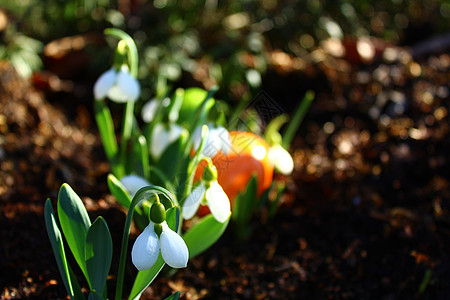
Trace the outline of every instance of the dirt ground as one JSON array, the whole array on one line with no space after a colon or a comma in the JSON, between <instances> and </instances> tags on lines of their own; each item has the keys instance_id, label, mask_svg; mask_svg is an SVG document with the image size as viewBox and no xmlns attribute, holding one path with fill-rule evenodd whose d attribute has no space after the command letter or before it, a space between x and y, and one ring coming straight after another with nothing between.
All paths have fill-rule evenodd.
<instances>
[{"instance_id":1,"label":"dirt ground","mask_svg":"<svg viewBox=\"0 0 450 300\"><path fill-rule=\"evenodd\" d=\"M235 240L231 227L209 251L190 261L188 267L169 277L160 275L143 295L143 299L162 299L178 289L185 299L450 299L450 158L449 96L450 56L444 52L434 52L412 57L397 49L396 56L380 56L372 63L360 63L326 54L303 69L291 70L275 61L264 79L263 90L289 112L307 89L316 90L316 97L290 150L295 160L296 171L287 179L289 188L274 220L268 221L264 212L257 214L252 222L253 234L244 241ZM66 295L45 229L43 213L44 201L49 198L56 204L57 191L63 182L68 182L85 202L92 220L100 214L105 218L112 232L114 244L119 246L125 214L109 194L106 184L108 169L92 114L91 99L62 91L47 91L29 81L20 79L8 63L2 62L0 68L0 285L1 299L65 299ZM75 83L84 88L78 95L88 95L93 82ZM111 275L117 270L118 249L114 254ZM130 264L127 278L133 278L134 270ZM112 275L108 282L110 289L115 283ZM57 77L52 77L54 84L62 84Z\"/></svg>"}]
</instances>

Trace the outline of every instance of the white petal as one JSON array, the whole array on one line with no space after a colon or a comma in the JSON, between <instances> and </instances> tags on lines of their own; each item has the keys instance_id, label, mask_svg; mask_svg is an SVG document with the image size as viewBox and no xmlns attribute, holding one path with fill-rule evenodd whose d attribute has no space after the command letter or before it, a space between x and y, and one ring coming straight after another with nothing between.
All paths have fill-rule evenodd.
<instances>
[{"instance_id":1,"label":"white petal","mask_svg":"<svg viewBox=\"0 0 450 300\"><path fill-rule=\"evenodd\" d=\"M176 124L170 124L169 126L170 128L168 134L168 138L169 144L170 144L177 140L180 136L184 130L184 128Z\"/></svg>"},{"instance_id":2,"label":"white petal","mask_svg":"<svg viewBox=\"0 0 450 300\"><path fill-rule=\"evenodd\" d=\"M159 105L159 100L155 99L153 99L149 101L142 107L141 115L144 122L149 123L152 121L155 115L157 109Z\"/></svg>"},{"instance_id":3,"label":"white petal","mask_svg":"<svg viewBox=\"0 0 450 300\"><path fill-rule=\"evenodd\" d=\"M269 159L273 164L275 169L282 174L287 175L291 174L294 168L294 163L293 159L288 151L284 149L281 145L273 145L269 150Z\"/></svg>"},{"instance_id":4,"label":"white petal","mask_svg":"<svg viewBox=\"0 0 450 300\"><path fill-rule=\"evenodd\" d=\"M127 97L127 101L133 101L133 102L137 100L140 94L140 86L136 78L135 78L127 71L122 70L118 73L117 77L116 84L119 88Z\"/></svg>"},{"instance_id":5,"label":"white petal","mask_svg":"<svg viewBox=\"0 0 450 300\"><path fill-rule=\"evenodd\" d=\"M225 193L222 188L217 181L213 181L210 186L206 192L206 197L208 205L212 214L217 221L222 223L227 220L231 213L230 203L228 197Z\"/></svg>"},{"instance_id":6,"label":"white petal","mask_svg":"<svg viewBox=\"0 0 450 300\"><path fill-rule=\"evenodd\" d=\"M138 270L145 270L151 268L155 263L159 255L160 247L160 241L157 235L154 231L154 225L151 221L150 223L144 230L137 238L133 246L131 254L133 263Z\"/></svg>"},{"instance_id":7,"label":"white petal","mask_svg":"<svg viewBox=\"0 0 450 300\"><path fill-rule=\"evenodd\" d=\"M128 175L120 179L120 182L124 185L128 192L131 197L132 198L138 190L142 188L142 187L149 186L150 184L147 180L139 176L135 175Z\"/></svg>"},{"instance_id":8,"label":"white petal","mask_svg":"<svg viewBox=\"0 0 450 300\"><path fill-rule=\"evenodd\" d=\"M220 140L220 149L224 154L228 154L231 149L231 138L229 132L224 127L220 126L219 125L216 129L215 134L217 135L217 139Z\"/></svg>"},{"instance_id":9,"label":"white petal","mask_svg":"<svg viewBox=\"0 0 450 300\"><path fill-rule=\"evenodd\" d=\"M128 95L122 90L120 88L117 84L114 84L109 90L107 94L107 97L111 100L117 103L126 103L129 99Z\"/></svg>"},{"instance_id":10,"label":"white petal","mask_svg":"<svg viewBox=\"0 0 450 300\"><path fill-rule=\"evenodd\" d=\"M168 133L163 124L159 123L155 125L152 135L150 147L150 151L154 158L159 158L169 144L169 137Z\"/></svg>"},{"instance_id":11,"label":"white petal","mask_svg":"<svg viewBox=\"0 0 450 300\"><path fill-rule=\"evenodd\" d=\"M213 157L218 153L221 148L221 141L219 137L215 128L213 127L209 127L208 135L203 149L202 154L207 157Z\"/></svg>"},{"instance_id":12,"label":"white petal","mask_svg":"<svg viewBox=\"0 0 450 300\"><path fill-rule=\"evenodd\" d=\"M202 126L200 126L196 128L192 135L194 151L195 150L196 152L199 147L201 142L201 138Z\"/></svg>"},{"instance_id":13,"label":"white petal","mask_svg":"<svg viewBox=\"0 0 450 300\"><path fill-rule=\"evenodd\" d=\"M96 100L100 100L106 97L106 96L115 83L117 75L116 71L114 69L110 69L101 75L97 80L94 86L94 96Z\"/></svg>"},{"instance_id":14,"label":"white petal","mask_svg":"<svg viewBox=\"0 0 450 300\"><path fill-rule=\"evenodd\" d=\"M167 222L162 222L163 230L160 236L161 244L161 253L164 260L167 264L173 268L182 268L187 266L189 256L189 252L187 247L182 237L168 227Z\"/></svg>"},{"instance_id":15,"label":"white petal","mask_svg":"<svg viewBox=\"0 0 450 300\"><path fill-rule=\"evenodd\" d=\"M186 199L183 205L182 211L182 215L184 219L188 219L192 218L198 209L199 206L201 202L205 195L206 189L203 183L200 184L200 185L196 187Z\"/></svg>"}]
</instances>

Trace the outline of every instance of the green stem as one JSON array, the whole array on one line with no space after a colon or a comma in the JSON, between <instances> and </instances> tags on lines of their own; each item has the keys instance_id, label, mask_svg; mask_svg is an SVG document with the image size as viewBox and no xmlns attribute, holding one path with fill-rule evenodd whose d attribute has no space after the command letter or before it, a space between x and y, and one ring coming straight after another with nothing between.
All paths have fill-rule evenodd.
<instances>
[{"instance_id":1,"label":"green stem","mask_svg":"<svg viewBox=\"0 0 450 300\"><path fill-rule=\"evenodd\" d=\"M285 132L282 141L282 145L285 149L289 149L291 143L297 131L307 112L310 105L314 99L315 95L314 91L308 90L305 95L303 99L296 110L294 115Z\"/></svg>"},{"instance_id":2,"label":"green stem","mask_svg":"<svg viewBox=\"0 0 450 300\"><path fill-rule=\"evenodd\" d=\"M134 41L128 34L121 30L114 28L107 28L104 32L105 34L114 36L124 41L126 45L128 62L130 73L133 77L137 78L138 72L138 53L136 45ZM120 147L120 152L119 163L125 171L126 169L126 160L127 148L131 135L133 123L134 111L134 101L127 101L126 107L124 115L124 120L122 133L122 137ZM125 174L121 174L122 176Z\"/></svg>"},{"instance_id":3,"label":"green stem","mask_svg":"<svg viewBox=\"0 0 450 300\"><path fill-rule=\"evenodd\" d=\"M121 142L120 145L120 164L124 169L126 173L126 169L127 161L126 163L127 155L127 150L128 146L131 136L133 124L134 112L134 102L129 100L126 104L126 108L124 114L124 119Z\"/></svg>"}]
</instances>

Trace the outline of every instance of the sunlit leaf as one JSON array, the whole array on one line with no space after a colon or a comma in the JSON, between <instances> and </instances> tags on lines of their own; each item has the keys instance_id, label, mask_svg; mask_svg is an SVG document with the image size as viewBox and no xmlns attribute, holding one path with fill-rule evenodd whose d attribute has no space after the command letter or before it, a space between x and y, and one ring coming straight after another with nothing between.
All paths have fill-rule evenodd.
<instances>
[{"instance_id":1,"label":"sunlit leaf","mask_svg":"<svg viewBox=\"0 0 450 300\"><path fill-rule=\"evenodd\" d=\"M225 230L229 222L229 219L223 223L218 222L211 214L203 218L183 235L183 238L189 250L189 257L192 258L203 252L211 246L221 237Z\"/></svg>"},{"instance_id":2,"label":"sunlit leaf","mask_svg":"<svg viewBox=\"0 0 450 300\"><path fill-rule=\"evenodd\" d=\"M86 240L85 254L87 271L89 275L92 290L101 295L105 286L111 263L113 247L111 235L105 221L102 217L98 217L90 227L87 233Z\"/></svg>"},{"instance_id":3,"label":"sunlit leaf","mask_svg":"<svg viewBox=\"0 0 450 300\"><path fill-rule=\"evenodd\" d=\"M91 224L89 217L83 203L79 197L68 184L63 184L60 189L58 197L57 210L62 231L72 253L79 266L90 284L85 261L85 242L87 233Z\"/></svg>"}]
</instances>

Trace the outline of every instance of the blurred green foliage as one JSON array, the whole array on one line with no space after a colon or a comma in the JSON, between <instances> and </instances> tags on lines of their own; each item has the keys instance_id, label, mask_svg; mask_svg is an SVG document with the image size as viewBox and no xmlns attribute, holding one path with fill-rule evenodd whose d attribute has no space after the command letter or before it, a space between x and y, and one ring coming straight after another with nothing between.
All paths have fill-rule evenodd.
<instances>
[{"instance_id":1,"label":"blurred green foliage","mask_svg":"<svg viewBox=\"0 0 450 300\"><path fill-rule=\"evenodd\" d=\"M275 48L299 57L318 46L320 41L330 36L341 38L348 35L357 36L373 36L397 43L405 42L408 38L408 29L427 28L423 35L447 31L450 17L450 4L445 0L387 0L373 1L363 0L353 1L343 0L335 1L313 0L247 0L239 1L193 0L180 1L172 0L139 1L79 0L20 0L14 1L0 0L0 6L10 19L7 27L13 27L17 35L24 36L46 43L62 37L91 32L101 33L106 27L117 27L129 33L135 40L140 50L140 78L143 83L143 97L154 97L157 82L177 83L183 77L190 79L186 84L202 84L207 88L215 84L220 86L230 99L249 98L261 84L261 76L266 70L268 62L267 53ZM6 51L13 51L17 38L6 38L8 30L3 29L1 44ZM40 53L40 47L31 47L35 53ZM98 59L107 63L101 51ZM3 50L1 57L12 58ZM33 63L32 70L38 65Z\"/></svg>"}]
</instances>

